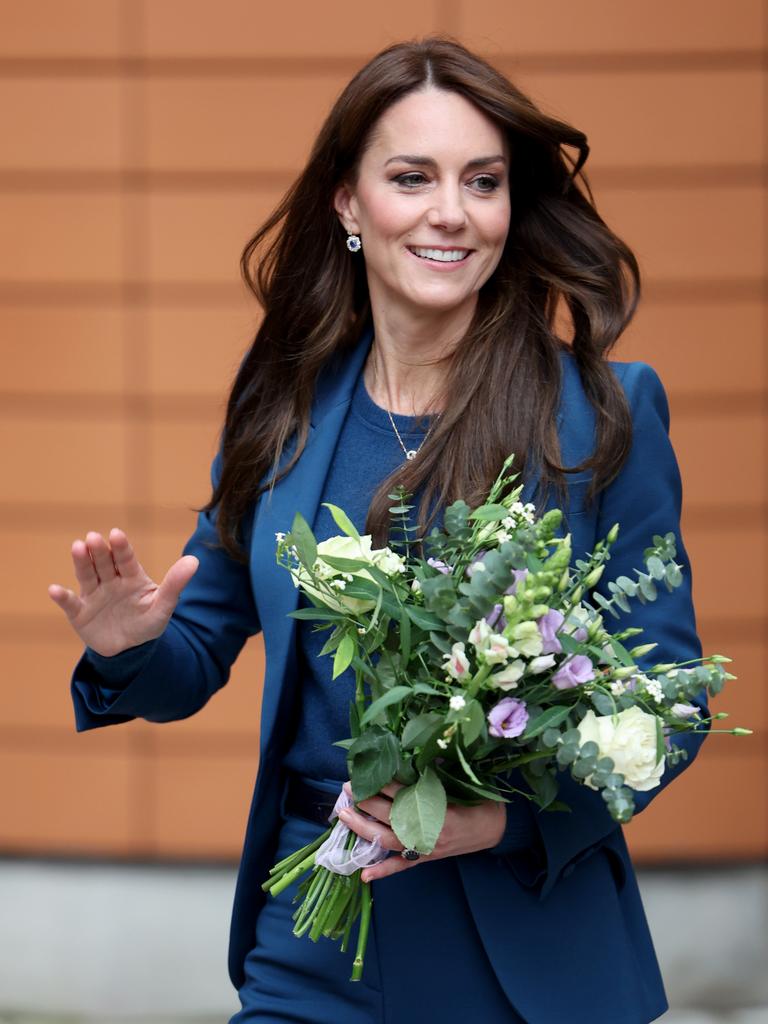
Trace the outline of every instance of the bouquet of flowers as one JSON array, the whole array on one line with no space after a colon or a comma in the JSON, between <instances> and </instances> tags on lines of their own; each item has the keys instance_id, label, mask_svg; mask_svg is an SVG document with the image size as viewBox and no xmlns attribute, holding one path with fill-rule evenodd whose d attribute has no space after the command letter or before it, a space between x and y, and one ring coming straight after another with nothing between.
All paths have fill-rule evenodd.
<instances>
[{"instance_id":1,"label":"bouquet of flowers","mask_svg":"<svg viewBox=\"0 0 768 1024\"><path fill-rule=\"evenodd\" d=\"M400 784L391 808L391 827L408 852L431 853L442 829L448 802L465 804L525 797L547 812L568 809L557 797L559 771L600 792L614 821L628 823L634 811L633 792L657 787L665 768L688 755L674 740L682 732L712 728L695 701L705 690L714 697L730 676L722 654L691 662L638 665L656 646L651 640L632 646L640 628L608 629L608 620L630 610L630 601L656 601L661 586L670 591L682 583L682 567L676 563L675 535L655 536L643 554L645 568L608 583L604 593L596 591L620 528L617 523L586 559L571 560L570 536L558 535L563 513L555 508L537 519L532 504L522 504L509 458L480 508L458 501L446 509L442 527L416 543L405 493L392 494L390 545L373 550L371 536L361 536L342 509L327 505L342 534L320 543L298 513L289 534L277 535L277 557L313 605L291 613L330 633L321 653L333 656L333 678L352 667L357 682L350 711L350 737L338 743L345 748L354 801L366 801L394 779ZM346 951L354 923L361 919L351 980L361 978L371 907L370 887L360 880L360 868L388 855L376 842L366 842L338 820L313 843L274 866L263 889L275 895L309 871L298 891L294 934L338 939ZM342 792L334 813L350 801ZM742 735L749 730L720 730Z\"/></svg>"}]
</instances>

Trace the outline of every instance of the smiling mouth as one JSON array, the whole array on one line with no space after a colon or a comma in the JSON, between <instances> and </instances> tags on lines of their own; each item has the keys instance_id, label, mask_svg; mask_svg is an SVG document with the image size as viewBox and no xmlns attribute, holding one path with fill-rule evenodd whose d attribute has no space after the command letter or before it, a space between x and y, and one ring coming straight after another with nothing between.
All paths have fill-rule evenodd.
<instances>
[{"instance_id":1,"label":"smiling mouth","mask_svg":"<svg viewBox=\"0 0 768 1024\"><path fill-rule=\"evenodd\" d=\"M408 250L419 258L444 263L455 263L464 260L470 255L473 250L464 248L446 249L424 248L407 246Z\"/></svg>"}]
</instances>

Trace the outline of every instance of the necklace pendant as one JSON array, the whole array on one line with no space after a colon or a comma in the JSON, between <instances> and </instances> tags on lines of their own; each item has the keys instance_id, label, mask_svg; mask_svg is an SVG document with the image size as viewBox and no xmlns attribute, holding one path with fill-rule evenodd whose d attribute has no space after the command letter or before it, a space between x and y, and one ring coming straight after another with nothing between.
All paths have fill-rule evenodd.
<instances>
[{"instance_id":1,"label":"necklace pendant","mask_svg":"<svg viewBox=\"0 0 768 1024\"><path fill-rule=\"evenodd\" d=\"M419 451L412 449L406 451L406 460L411 461L416 458Z\"/></svg>"}]
</instances>

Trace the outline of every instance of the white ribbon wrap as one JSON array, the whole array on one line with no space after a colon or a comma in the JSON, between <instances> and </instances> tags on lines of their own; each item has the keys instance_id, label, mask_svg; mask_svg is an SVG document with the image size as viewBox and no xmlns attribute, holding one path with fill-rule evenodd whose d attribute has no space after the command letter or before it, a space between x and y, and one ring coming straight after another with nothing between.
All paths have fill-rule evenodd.
<instances>
[{"instance_id":1,"label":"white ribbon wrap","mask_svg":"<svg viewBox=\"0 0 768 1024\"><path fill-rule=\"evenodd\" d=\"M327 840L319 847L315 855L315 863L334 873L342 875L350 875L358 869L378 863L386 859L390 851L383 848L376 837L370 841L358 835L351 849L346 848L347 838L351 830L339 819ZM342 790L329 817L330 822L342 809L353 806L353 802L344 790Z\"/></svg>"}]
</instances>

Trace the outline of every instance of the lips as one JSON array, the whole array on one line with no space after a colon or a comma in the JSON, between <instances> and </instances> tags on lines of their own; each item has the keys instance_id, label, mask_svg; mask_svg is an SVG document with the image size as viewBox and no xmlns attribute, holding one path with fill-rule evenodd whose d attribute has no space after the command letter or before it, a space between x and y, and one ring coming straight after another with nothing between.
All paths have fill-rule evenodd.
<instances>
[{"instance_id":1,"label":"lips","mask_svg":"<svg viewBox=\"0 0 768 1024\"><path fill-rule=\"evenodd\" d=\"M442 248L407 246L408 250L416 256L423 259L441 263L456 263L466 259L473 250L461 247L451 248Z\"/></svg>"}]
</instances>

